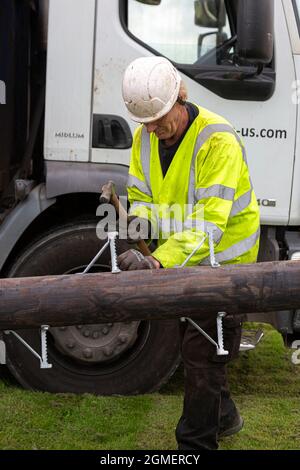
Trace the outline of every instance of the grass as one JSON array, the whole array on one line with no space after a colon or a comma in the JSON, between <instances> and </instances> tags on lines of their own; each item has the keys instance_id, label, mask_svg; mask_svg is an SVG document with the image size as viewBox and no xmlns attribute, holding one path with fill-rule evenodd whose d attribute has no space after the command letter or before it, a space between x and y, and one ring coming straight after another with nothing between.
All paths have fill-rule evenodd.
<instances>
[{"instance_id":1,"label":"grass","mask_svg":"<svg viewBox=\"0 0 300 470\"><path fill-rule=\"evenodd\" d=\"M25 391L0 379L0 449L15 449L122 450L140 449L167 450L176 449L174 430L181 412L183 393L183 372L181 367L166 386L159 393L132 397L96 397L92 395L53 394ZM230 365L229 372L232 393L245 421L245 427L239 434L221 441L220 449L300 449L300 365L293 365L290 359L292 352L284 347L281 336L269 326L263 325L265 337L255 351L241 354L239 359Z\"/></svg>"}]
</instances>

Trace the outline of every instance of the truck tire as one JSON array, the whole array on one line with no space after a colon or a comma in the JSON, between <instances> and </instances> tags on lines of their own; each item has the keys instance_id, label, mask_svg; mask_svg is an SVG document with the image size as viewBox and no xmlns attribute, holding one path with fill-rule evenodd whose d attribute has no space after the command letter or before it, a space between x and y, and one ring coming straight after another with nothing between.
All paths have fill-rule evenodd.
<instances>
[{"instance_id":1,"label":"truck tire","mask_svg":"<svg viewBox=\"0 0 300 470\"><path fill-rule=\"evenodd\" d=\"M178 320L170 321L147 321L102 325L86 325L61 328L50 328L48 335L48 361L53 367L48 369L41 369L38 359L19 341L11 333L5 336L7 352L7 366L19 383L27 389L54 392L89 393L104 395L125 395L146 393L158 390L167 381L177 368L179 361L179 339ZM83 220L59 226L43 234L17 256L6 274L7 277L22 277L81 272L98 251L104 243L96 237L96 222ZM35 350L40 354L40 334L38 329L18 330L19 335ZM110 253L107 249L93 271L109 270ZM117 242L118 254L129 248L126 242L121 240ZM106 342L110 336L109 350ZM127 336L131 339L126 347Z\"/></svg>"}]
</instances>

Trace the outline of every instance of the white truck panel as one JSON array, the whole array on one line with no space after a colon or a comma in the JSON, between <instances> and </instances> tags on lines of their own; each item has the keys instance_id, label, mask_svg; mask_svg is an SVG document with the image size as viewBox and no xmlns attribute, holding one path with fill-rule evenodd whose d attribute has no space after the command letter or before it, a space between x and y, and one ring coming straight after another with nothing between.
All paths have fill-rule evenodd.
<instances>
[{"instance_id":1,"label":"white truck panel","mask_svg":"<svg viewBox=\"0 0 300 470\"><path fill-rule=\"evenodd\" d=\"M255 129L255 137L242 137L246 146L250 171L256 194L258 199L263 200L269 199L276 200L276 207L261 207L261 223L272 225L287 225L289 220L290 201L293 172L296 130L297 108L292 101L291 85L295 79L295 71L289 36L282 3L278 1L275 4L275 50L276 86L274 95L267 102L241 102L229 101L217 102L212 92L207 99L209 108L226 116L238 130ZM270 131L270 135L277 132L277 138L262 138L259 134L263 129Z\"/></svg>"},{"instance_id":2,"label":"white truck panel","mask_svg":"<svg viewBox=\"0 0 300 470\"><path fill-rule=\"evenodd\" d=\"M296 154L293 178L291 203L290 216L289 225L300 225L300 135L299 131L300 115L299 103L300 97L300 55L295 55L294 59L298 80L292 90L291 87L291 92L295 101L294 105L298 112L298 129L296 143L295 156Z\"/></svg>"},{"instance_id":3,"label":"white truck panel","mask_svg":"<svg viewBox=\"0 0 300 470\"><path fill-rule=\"evenodd\" d=\"M122 82L123 74L127 66L131 61L140 56L152 56L151 52L132 40L124 30L121 24L119 14L119 4L118 0L101 0L101 8L98 8L97 17L96 49L95 60L94 93L93 110L94 114L113 114L121 116L128 121L129 126L133 132L136 127L135 123L129 119L122 97ZM113 163L125 165L129 165L130 155L130 149L121 151L119 150L108 151L107 149L92 149L92 161L99 163L107 163L113 154Z\"/></svg>"},{"instance_id":4,"label":"white truck panel","mask_svg":"<svg viewBox=\"0 0 300 470\"><path fill-rule=\"evenodd\" d=\"M300 171L300 135L299 131L300 129L299 125L300 121L300 108L299 110L300 97L300 37L293 6L289 0L283 0L287 21L289 28L291 43L293 49L296 74L296 81L291 84L291 92L292 100L297 111L297 132L295 154L295 161L293 177L292 190L289 225L300 225L300 177L299 179Z\"/></svg>"},{"instance_id":5,"label":"white truck panel","mask_svg":"<svg viewBox=\"0 0 300 470\"><path fill-rule=\"evenodd\" d=\"M95 15L96 1L92 0L50 0L47 71L46 109L45 128L45 139L44 154L46 160L78 161L85 162L89 160L90 149L91 109L91 101L93 81Z\"/></svg>"}]
</instances>

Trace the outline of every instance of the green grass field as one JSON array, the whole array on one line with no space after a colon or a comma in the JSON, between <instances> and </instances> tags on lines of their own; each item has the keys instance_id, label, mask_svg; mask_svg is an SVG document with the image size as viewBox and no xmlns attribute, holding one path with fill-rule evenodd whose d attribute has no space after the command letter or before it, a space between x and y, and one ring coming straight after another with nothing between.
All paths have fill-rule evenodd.
<instances>
[{"instance_id":1,"label":"green grass field","mask_svg":"<svg viewBox=\"0 0 300 470\"><path fill-rule=\"evenodd\" d=\"M53 394L25 391L0 379L0 449L33 449L132 450L136 449L151 450L171 450L176 449L174 430L181 412L183 393L183 371L180 367L169 383L158 393L149 395L130 397L97 397L90 395ZM233 395L245 420L245 427L239 434L221 441L220 449L300 449L300 365L293 365L291 361L292 351L284 347L281 336L269 326L263 325L265 337L255 351L241 354L239 359L230 365L230 381Z\"/></svg>"}]
</instances>

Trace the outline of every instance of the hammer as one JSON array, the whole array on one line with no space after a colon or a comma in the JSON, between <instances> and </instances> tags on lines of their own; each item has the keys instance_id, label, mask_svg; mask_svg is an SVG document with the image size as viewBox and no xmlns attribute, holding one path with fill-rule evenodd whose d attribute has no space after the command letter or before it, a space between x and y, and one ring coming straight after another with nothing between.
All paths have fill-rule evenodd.
<instances>
[{"instance_id":1,"label":"hammer","mask_svg":"<svg viewBox=\"0 0 300 470\"><path fill-rule=\"evenodd\" d=\"M115 208L118 215L120 219L124 220L128 225L128 214L126 210L125 210L116 194L115 190L115 186L113 181L108 181L102 188L102 193L100 197L100 203L111 203ZM139 249L144 256L151 256L151 252L144 240L137 241L137 244Z\"/></svg>"}]
</instances>

